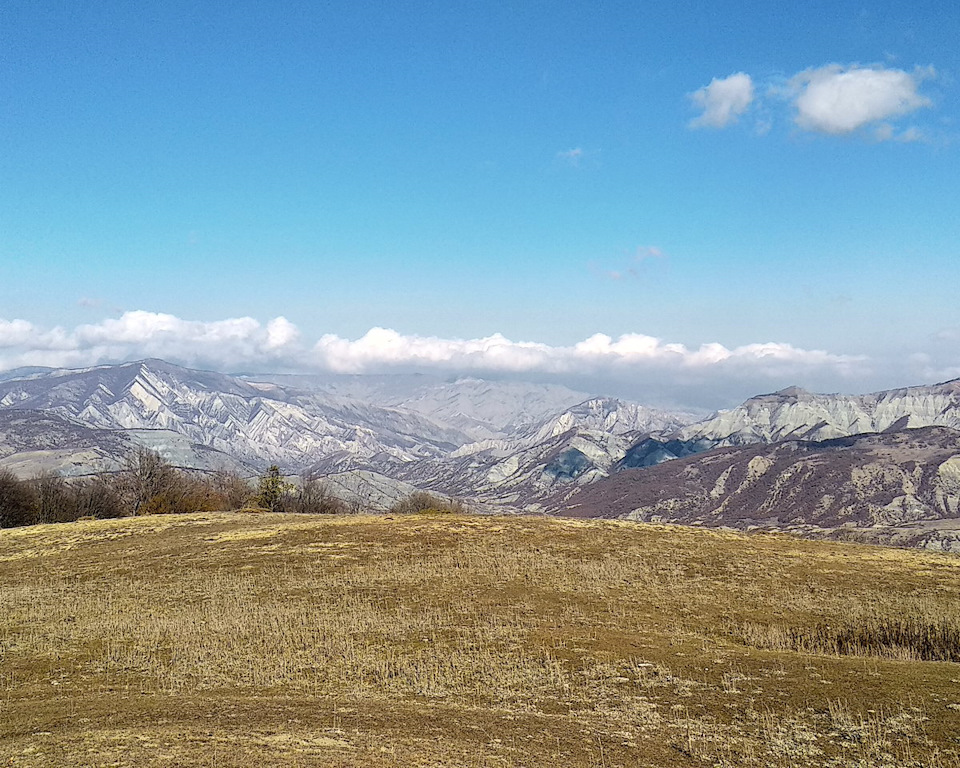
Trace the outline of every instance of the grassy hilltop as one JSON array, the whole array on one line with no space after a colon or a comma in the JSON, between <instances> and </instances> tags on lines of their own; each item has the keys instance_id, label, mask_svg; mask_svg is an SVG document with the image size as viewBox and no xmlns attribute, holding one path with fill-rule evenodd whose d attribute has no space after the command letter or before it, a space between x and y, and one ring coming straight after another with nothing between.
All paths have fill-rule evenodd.
<instances>
[{"instance_id":1,"label":"grassy hilltop","mask_svg":"<svg viewBox=\"0 0 960 768\"><path fill-rule=\"evenodd\" d=\"M0 531L0 766L556 766L603 768L619 766L959 766L960 738L960 557L910 551L619 522L453 516L351 517L209 514L80 522Z\"/></svg>"}]
</instances>

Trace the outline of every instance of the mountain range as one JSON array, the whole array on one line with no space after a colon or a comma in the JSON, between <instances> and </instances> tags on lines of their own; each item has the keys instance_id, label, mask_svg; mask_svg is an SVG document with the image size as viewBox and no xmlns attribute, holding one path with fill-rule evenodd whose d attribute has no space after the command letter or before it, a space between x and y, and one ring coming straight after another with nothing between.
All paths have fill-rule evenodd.
<instances>
[{"instance_id":1,"label":"mountain range","mask_svg":"<svg viewBox=\"0 0 960 768\"><path fill-rule=\"evenodd\" d=\"M593 458L592 473L577 478L583 483L610 470L639 435L670 433L695 419L692 414L668 412L610 398L598 398L562 387L520 382L441 378L417 375L377 376L235 376L183 368L157 359L76 370L33 369L8 373L0 383L0 416L17 418L16 438L0 442L0 464L25 477L43 468L74 476L119 469L134 445L147 445L178 466L205 470L228 469L255 476L274 463L290 474L323 475L339 487L350 488L358 477L368 477L381 498L392 483L400 494L413 487L475 495L479 503L526 502L546 494L557 480L570 479L561 466L546 466L564 445L579 445ZM500 481L510 477L510 491L500 493Z\"/></svg>"},{"instance_id":2,"label":"mountain range","mask_svg":"<svg viewBox=\"0 0 960 768\"><path fill-rule=\"evenodd\" d=\"M478 508L604 516L740 527L804 528L805 532L898 529L886 538L952 548L950 521L957 516L960 439L960 380L862 395L814 394L795 387L751 398L736 408L707 416L659 409L546 384L416 375L232 375L187 369L158 360L75 370L24 368L0 375L0 466L25 477L47 469L71 476L118 470L136 445L154 449L177 466L207 471L225 469L253 477L275 463L286 473L325 477L336 493L378 508L417 488L462 497Z\"/></svg>"}]
</instances>

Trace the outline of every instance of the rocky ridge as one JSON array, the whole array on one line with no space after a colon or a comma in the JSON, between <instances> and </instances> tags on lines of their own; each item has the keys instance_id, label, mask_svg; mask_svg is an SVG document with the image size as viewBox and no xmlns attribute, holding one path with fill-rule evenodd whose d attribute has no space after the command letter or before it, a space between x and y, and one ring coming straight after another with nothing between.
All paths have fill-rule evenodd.
<instances>
[{"instance_id":1,"label":"rocky ridge","mask_svg":"<svg viewBox=\"0 0 960 768\"><path fill-rule=\"evenodd\" d=\"M814 394L794 386L775 393L753 397L734 409L719 412L712 417L679 430L677 438L684 441L706 440L718 445L739 445L761 442L768 443L786 439L827 440L848 435L933 426L945 426L960 430L960 379L927 386L917 386L890 390L864 395Z\"/></svg>"},{"instance_id":2,"label":"rocky ridge","mask_svg":"<svg viewBox=\"0 0 960 768\"><path fill-rule=\"evenodd\" d=\"M960 550L960 431L944 427L922 427L882 433L867 433L821 441L787 440L774 443L722 448L644 469L629 469L553 500L552 509L566 514L749 529L795 530L806 535L823 535Z\"/></svg>"}]
</instances>

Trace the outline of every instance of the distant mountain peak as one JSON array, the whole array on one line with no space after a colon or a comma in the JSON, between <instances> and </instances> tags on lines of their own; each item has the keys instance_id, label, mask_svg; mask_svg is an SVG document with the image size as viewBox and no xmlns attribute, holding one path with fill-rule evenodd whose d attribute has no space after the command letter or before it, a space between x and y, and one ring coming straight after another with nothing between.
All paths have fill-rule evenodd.
<instances>
[{"instance_id":1,"label":"distant mountain peak","mask_svg":"<svg viewBox=\"0 0 960 768\"><path fill-rule=\"evenodd\" d=\"M813 394L807 390L795 385L779 390L774 394L784 398L794 398L809 397Z\"/></svg>"}]
</instances>

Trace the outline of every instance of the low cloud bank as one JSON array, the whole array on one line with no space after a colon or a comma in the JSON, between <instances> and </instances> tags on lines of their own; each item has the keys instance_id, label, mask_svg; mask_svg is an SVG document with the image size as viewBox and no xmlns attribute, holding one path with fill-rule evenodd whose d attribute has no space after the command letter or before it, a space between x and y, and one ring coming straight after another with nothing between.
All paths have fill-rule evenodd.
<instances>
[{"instance_id":1,"label":"low cloud bank","mask_svg":"<svg viewBox=\"0 0 960 768\"><path fill-rule=\"evenodd\" d=\"M730 349L716 343L706 344L694 349L641 334L625 334L616 339L603 334L596 334L571 346L552 346L535 342L514 342L499 334L479 339L455 340L432 337L406 336L389 329L374 328L355 342L331 335L322 337L309 354L321 368L344 373L363 373L388 367L401 368L411 367L451 370L562 374L592 372L630 371L641 367L691 372L725 366L739 366L756 370L792 369L798 367L828 367L841 371L857 364L860 358L799 349L782 343L753 344Z\"/></svg>"},{"instance_id":2,"label":"low cloud bank","mask_svg":"<svg viewBox=\"0 0 960 768\"><path fill-rule=\"evenodd\" d=\"M730 348L715 342L693 348L634 332L615 338L599 333L570 346L554 346L538 342L513 341L500 334L474 339L456 339L402 334L392 329L376 328L353 340L327 333L314 342L305 340L296 325L281 316L264 323L249 317L212 321L188 321L169 314L134 311L93 324L80 325L73 329L43 328L25 320L0 320L0 370L25 366L80 367L154 357L189 366L226 371L283 371L345 373L421 372L448 375L503 376L562 382L600 392L698 407L714 407L731 404L738 398L795 384L822 389L851 391L871 380L876 363L863 356L804 349L785 343L756 343ZM917 372L929 374L937 370L930 356L915 357Z\"/></svg>"}]
</instances>

